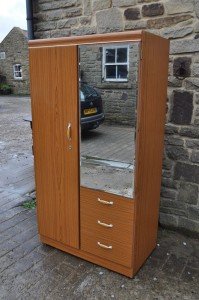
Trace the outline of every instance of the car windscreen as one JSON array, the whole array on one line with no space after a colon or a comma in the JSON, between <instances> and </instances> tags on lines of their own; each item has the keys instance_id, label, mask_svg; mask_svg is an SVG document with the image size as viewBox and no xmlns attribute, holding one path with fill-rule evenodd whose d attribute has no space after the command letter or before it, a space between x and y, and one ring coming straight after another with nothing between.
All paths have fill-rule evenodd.
<instances>
[{"instance_id":1,"label":"car windscreen","mask_svg":"<svg viewBox=\"0 0 199 300\"><path fill-rule=\"evenodd\" d=\"M97 91L95 89L88 85L83 84L82 86L81 84L81 90L85 96L89 96L91 95L95 97L99 96L98 95Z\"/></svg>"}]
</instances>

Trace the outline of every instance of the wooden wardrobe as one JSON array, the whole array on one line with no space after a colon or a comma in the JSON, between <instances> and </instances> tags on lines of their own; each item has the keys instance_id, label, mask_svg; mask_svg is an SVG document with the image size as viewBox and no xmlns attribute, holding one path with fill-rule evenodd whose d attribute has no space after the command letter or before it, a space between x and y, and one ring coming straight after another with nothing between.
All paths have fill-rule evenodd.
<instances>
[{"instance_id":1,"label":"wooden wardrobe","mask_svg":"<svg viewBox=\"0 0 199 300\"><path fill-rule=\"evenodd\" d=\"M51 39L29 41L32 117L37 206L38 231L42 242L79 257L130 277L136 273L156 246L158 222L164 137L164 129L166 109L169 41L144 31L127 31L129 32ZM138 93L136 110L135 147L135 163L133 196L129 198L102 190L81 186L80 179L80 145L79 62L78 48L83 45L119 44L120 43L139 43L138 86Z\"/></svg>"}]
</instances>

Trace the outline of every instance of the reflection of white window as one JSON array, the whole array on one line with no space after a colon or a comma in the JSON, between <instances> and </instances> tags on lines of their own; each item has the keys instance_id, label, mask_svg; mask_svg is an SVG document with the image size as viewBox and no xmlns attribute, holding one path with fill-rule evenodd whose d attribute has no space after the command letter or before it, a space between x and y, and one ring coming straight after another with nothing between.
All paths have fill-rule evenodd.
<instances>
[{"instance_id":1,"label":"reflection of white window","mask_svg":"<svg viewBox=\"0 0 199 300\"><path fill-rule=\"evenodd\" d=\"M0 59L5 59L6 57L5 56L5 52L0 52Z\"/></svg>"},{"instance_id":2,"label":"reflection of white window","mask_svg":"<svg viewBox=\"0 0 199 300\"><path fill-rule=\"evenodd\" d=\"M22 79L22 69L21 64L17 64L13 65L14 80L15 79Z\"/></svg>"},{"instance_id":3,"label":"reflection of white window","mask_svg":"<svg viewBox=\"0 0 199 300\"><path fill-rule=\"evenodd\" d=\"M104 81L127 81L128 79L129 59L129 50L128 46L112 46L107 47L103 47L103 77Z\"/></svg>"}]
</instances>

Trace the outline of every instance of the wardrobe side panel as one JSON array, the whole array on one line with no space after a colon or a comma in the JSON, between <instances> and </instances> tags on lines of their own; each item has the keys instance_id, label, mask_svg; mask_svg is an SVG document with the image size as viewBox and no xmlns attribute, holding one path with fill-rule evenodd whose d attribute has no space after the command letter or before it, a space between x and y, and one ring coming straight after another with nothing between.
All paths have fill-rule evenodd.
<instances>
[{"instance_id":1,"label":"wardrobe side panel","mask_svg":"<svg viewBox=\"0 0 199 300\"><path fill-rule=\"evenodd\" d=\"M168 67L169 43L166 39L143 32L140 68L139 98L138 103L137 137L136 140L136 168L135 191L136 204L135 205L135 246L133 255L134 257L134 273L138 270L155 247L157 235L160 197L161 180L164 137L164 133L166 109L167 89Z\"/></svg>"}]
</instances>

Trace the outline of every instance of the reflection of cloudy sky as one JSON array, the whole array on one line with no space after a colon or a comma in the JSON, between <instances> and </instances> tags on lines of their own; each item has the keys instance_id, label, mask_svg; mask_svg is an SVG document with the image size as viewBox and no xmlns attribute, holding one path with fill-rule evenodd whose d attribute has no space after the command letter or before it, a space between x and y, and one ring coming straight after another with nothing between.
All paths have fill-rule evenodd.
<instances>
[{"instance_id":1,"label":"reflection of cloudy sky","mask_svg":"<svg viewBox=\"0 0 199 300\"><path fill-rule=\"evenodd\" d=\"M24 0L0 0L0 43L13 27L19 27L23 29L27 29L26 20L26 1Z\"/></svg>"}]
</instances>

